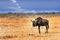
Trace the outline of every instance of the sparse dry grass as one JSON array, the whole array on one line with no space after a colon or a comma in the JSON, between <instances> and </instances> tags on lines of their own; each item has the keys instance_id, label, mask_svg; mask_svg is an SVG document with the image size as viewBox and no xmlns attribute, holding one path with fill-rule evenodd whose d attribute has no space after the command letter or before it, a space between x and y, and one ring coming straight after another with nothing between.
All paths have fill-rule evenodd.
<instances>
[{"instance_id":1,"label":"sparse dry grass","mask_svg":"<svg viewBox=\"0 0 60 40\"><path fill-rule=\"evenodd\" d=\"M49 15L48 14L44 15L46 14L42 15L36 15L38 14L34 15L36 14L32 15L31 14L29 15L17 15L19 16L14 15L6 16L7 17L3 16L5 17L0 17L0 40L60 40L60 16L58 15L54 15L56 14L52 15L53 14ZM49 20L49 27L50 25L49 29L49 33L47 34L45 34L45 27L41 27L41 34L38 33L38 31L37 27L33 28L35 27L32 27L32 22L30 21L38 17L39 17L39 16L45 19Z\"/></svg>"}]
</instances>

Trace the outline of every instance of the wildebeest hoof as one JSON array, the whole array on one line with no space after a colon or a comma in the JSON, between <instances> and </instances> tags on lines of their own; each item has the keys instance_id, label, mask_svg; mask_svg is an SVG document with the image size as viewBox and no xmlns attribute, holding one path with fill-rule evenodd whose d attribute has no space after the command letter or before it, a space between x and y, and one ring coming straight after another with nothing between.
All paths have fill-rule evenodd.
<instances>
[{"instance_id":1,"label":"wildebeest hoof","mask_svg":"<svg viewBox=\"0 0 60 40\"><path fill-rule=\"evenodd\" d=\"M41 34L41 32L38 33Z\"/></svg>"},{"instance_id":2,"label":"wildebeest hoof","mask_svg":"<svg viewBox=\"0 0 60 40\"><path fill-rule=\"evenodd\" d=\"M47 33L49 32L44 32Z\"/></svg>"}]
</instances>

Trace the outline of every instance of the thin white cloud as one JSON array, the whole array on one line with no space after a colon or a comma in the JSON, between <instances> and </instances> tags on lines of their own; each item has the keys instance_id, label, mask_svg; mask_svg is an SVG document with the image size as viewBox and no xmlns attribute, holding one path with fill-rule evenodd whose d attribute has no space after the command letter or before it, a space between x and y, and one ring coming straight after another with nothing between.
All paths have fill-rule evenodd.
<instances>
[{"instance_id":1,"label":"thin white cloud","mask_svg":"<svg viewBox=\"0 0 60 40\"><path fill-rule=\"evenodd\" d=\"M18 3L15 4L19 7L17 8L21 8L21 5L20 7Z\"/></svg>"},{"instance_id":2,"label":"thin white cloud","mask_svg":"<svg viewBox=\"0 0 60 40\"><path fill-rule=\"evenodd\" d=\"M22 9L20 5L19 6L19 2L18 4L16 0L9 0L14 3L17 7L7 7L10 9L14 9L15 11L13 12L22 12L26 13L31 12L36 13L36 11L34 10L28 10Z\"/></svg>"},{"instance_id":3,"label":"thin white cloud","mask_svg":"<svg viewBox=\"0 0 60 40\"><path fill-rule=\"evenodd\" d=\"M7 8L9 9L13 9L16 10L12 12L22 12L26 10L24 9L22 9L18 2L16 1L18 0L9 0L12 2L17 6L12 6Z\"/></svg>"},{"instance_id":4,"label":"thin white cloud","mask_svg":"<svg viewBox=\"0 0 60 40\"><path fill-rule=\"evenodd\" d=\"M17 9L14 7L7 7L10 9Z\"/></svg>"},{"instance_id":5,"label":"thin white cloud","mask_svg":"<svg viewBox=\"0 0 60 40\"><path fill-rule=\"evenodd\" d=\"M21 8L20 9L15 7L8 7L8 9L11 9L16 10L11 12L24 12L26 10Z\"/></svg>"},{"instance_id":6,"label":"thin white cloud","mask_svg":"<svg viewBox=\"0 0 60 40\"><path fill-rule=\"evenodd\" d=\"M30 10L28 11L26 9L25 13L29 13L30 12L35 13L38 12L34 10Z\"/></svg>"},{"instance_id":7,"label":"thin white cloud","mask_svg":"<svg viewBox=\"0 0 60 40\"><path fill-rule=\"evenodd\" d=\"M14 3L16 3L16 0L9 0L12 1Z\"/></svg>"},{"instance_id":8,"label":"thin white cloud","mask_svg":"<svg viewBox=\"0 0 60 40\"><path fill-rule=\"evenodd\" d=\"M21 8L21 5L20 7L19 2L18 4L16 0L9 0L11 1L18 7L16 8Z\"/></svg>"}]
</instances>

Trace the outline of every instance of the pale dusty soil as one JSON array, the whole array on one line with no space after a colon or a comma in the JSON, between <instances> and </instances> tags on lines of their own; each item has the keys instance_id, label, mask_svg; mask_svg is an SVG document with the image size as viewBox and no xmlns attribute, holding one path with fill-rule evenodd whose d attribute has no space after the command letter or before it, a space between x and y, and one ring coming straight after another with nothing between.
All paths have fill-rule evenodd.
<instances>
[{"instance_id":1,"label":"pale dusty soil","mask_svg":"<svg viewBox=\"0 0 60 40\"><path fill-rule=\"evenodd\" d=\"M27 17L23 16L23 18L19 17L9 18L6 17L0 18L0 40L60 40L60 16L55 16L57 15L53 16L55 15L49 16L48 14L47 16L41 15L29 15L31 16L28 15ZM40 16L45 19L49 20L49 33L45 34L45 30L46 32L45 27L46 26L42 27L41 25L41 34L38 33L38 28L37 27L33 27L32 24L31 20L33 20L38 17Z\"/></svg>"}]
</instances>

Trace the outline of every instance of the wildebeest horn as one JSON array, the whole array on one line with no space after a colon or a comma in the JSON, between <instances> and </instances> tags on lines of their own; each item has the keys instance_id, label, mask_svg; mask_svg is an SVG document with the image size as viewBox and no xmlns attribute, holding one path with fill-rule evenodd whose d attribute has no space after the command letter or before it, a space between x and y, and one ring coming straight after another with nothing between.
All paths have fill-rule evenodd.
<instances>
[{"instance_id":1,"label":"wildebeest horn","mask_svg":"<svg viewBox=\"0 0 60 40\"><path fill-rule=\"evenodd\" d=\"M33 21L32 19L31 22Z\"/></svg>"}]
</instances>

